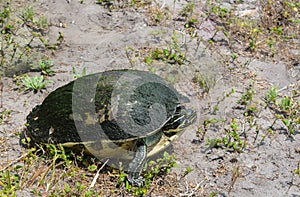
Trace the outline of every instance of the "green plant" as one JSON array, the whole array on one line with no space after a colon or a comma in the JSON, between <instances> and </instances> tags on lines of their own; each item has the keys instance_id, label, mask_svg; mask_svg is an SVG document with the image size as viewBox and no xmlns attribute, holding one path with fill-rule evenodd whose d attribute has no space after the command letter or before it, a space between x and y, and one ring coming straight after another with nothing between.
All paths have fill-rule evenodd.
<instances>
[{"instance_id":1,"label":"green plant","mask_svg":"<svg viewBox=\"0 0 300 197\"><path fill-rule=\"evenodd\" d=\"M253 88L251 87L246 90L246 91L237 102L237 103L246 107L253 99L254 93L255 93Z\"/></svg>"},{"instance_id":2,"label":"green plant","mask_svg":"<svg viewBox=\"0 0 300 197\"><path fill-rule=\"evenodd\" d=\"M282 98L278 104L278 105L282 111L287 112L292 108L293 102L293 101L290 97L286 96L283 98Z\"/></svg>"},{"instance_id":3,"label":"green plant","mask_svg":"<svg viewBox=\"0 0 300 197\"><path fill-rule=\"evenodd\" d=\"M149 59L162 60L172 64L179 64L179 65L183 64L186 59L183 55L184 54L178 54L174 51L169 49L156 49L152 51L150 57L146 57L145 59L145 61L147 61L146 59L151 60ZM149 60L148 62L150 62Z\"/></svg>"},{"instance_id":4,"label":"green plant","mask_svg":"<svg viewBox=\"0 0 300 197\"><path fill-rule=\"evenodd\" d=\"M27 76L22 79L22 84L25 88L25 91L30 91L32 90L36 92L36 91L40 90L45 89L47 84L51 83L53 81L49 80L45 81L43 76L35 76L31 77Z\"/></svg>"},{"instance_id":5,"label":"green plant","mask_svg":"<svg viewBox=\"0 0 300 197\"><path fill-rule=\"evenodd\" d=\"M27 7L22 13L20 17L21 17L21 19L25 22L33 21L34 19L35 12L34 11L32 7Z\"/></svg>"},{"instance_id":6,"label":"green plant","mask_svg":"<svg viewBox=\"0 0 300 197\"><path fill-rule=\"evenodd\" d=\"M138 51L133 47L127 46L125 49L125 51L127 58L129 61L132 67L136 65L138 61L138 59L140 56L140 52Z\"/></svg>"},{"instance_id":7,"label":"green plant","mask_svg":"<svg viewBox=\"0 0 300 197\"><path fill-rule=\"evenodd\" d=\"M274 126L275 126L276 122L279 121L284 124L289 136L297 134L296 133L297 127L300 123L299 112L300 106L300 102L296 100L300 99L299 98L299 95L296 90L292 91L293 95L294 96L283 96L279 97L278 93L274 89L270 88L272 89L268 91L266 98L265 96L265 101L268 105L267 106L273 111L274 115L274 119L273 123L269 126L270 130L276 130Z\"/></svg>"},{"instance_id":8,"label":"green plant","mask_svg":"<svg viewBox=\"0 0 300 197\"><path fill-rule=\"evenodd\" d=\"M213 88L215 86L216 82L215 78L206 74L197 74L193 77L192 82L198 85L201 89L201 95L203 95L208 94L212 87Z\"/></svg>"},{"instance_id":9,"label":"green plant","mask_svg":"<svg viewBox=\"0 0 300 197\"><path fill-rule=\"evenodd\" d=\"M36 19L35 16L36 15L32 7L25 8L22 12L16 6L14 1L7 1L9 2L0 8L0 29L1 33L0 36L0 75L4 75L8 69L10 73L13 73L16 66L23 65L28 65L36 63L36 57L40 55L40 50L43 49L47 49L47 48L42 41L47 39L45 37L48 24L47 25L47 20L43 15ZM30 69L28 66L28 72Z\"/></svg>"},{"instance_id":10,"label":"green plant","mask_svg":"<svg viewBox=\"0 0 300 197\"><path fill-rule=\"evenodd\" d=\"M182 176L183 177L187 176L187 175L193 171L193 169L189 166L187 166Z\"/></svg>"},{"instance_id":11,"label":"green plant","mask_svg":"<svg viewBox=\"0 0 300 197\"><path fill-rule=\"evenodd\" d=\"M193 13L195 5L193 2L188 3L186 6L183 7L179 13L179 15L186 18L190 17Z\"/></svg>"},{"instance_id":12,"label":"green plant","mask_svg":"<svg viewBox=\"0 0 300 197\"><path fill-rule=\"evenodd\" d=\"M46 31L49 25L48 24L48 19L44 16L40 16L36 22L38 28L42 31Z\"/></svg>"},{"instance_id":13,"label":"green plant","mask_svg":"<svg viewBox=\"0 0 300 197\"><path fill-rule=\"evenodd\" d=\"M149 54L144 58L144 62L148 63L152 63L154 59L155 60L163 61L172 64L182 65L187 62L188 62L186 55L186 49L182 49L182 48L184 44L181 45L179 40L178 33L174 31L171 37L171 41L168 45L168 47L162 48L157 48L149 51ZM157 34L153 34L154 36Z\"/></svg>"},{"instance_id":14,"label":"green plant","mask_svg":"<svg viewBox=\"0 0 300 197\"><path fill-rule=\"evenodd\" d=\"M228 19L230 16L232 12L232 10L228 10L227 8L219 6L220 5L213 5L212 7L211 5L210 11L211 13L215 13L214 14L222 19L224 19L225 22L227 21L225 19Z\"/></svg>"},{"instance_id":15,"label":"green plant","mask_svg":"<svg viewBox=\"0 0 300 197\"><path fill-rule=\"evenodd\" d=\"M75 69L75 67L72 67L72 71L73 77L74 78L76 79L86 75L86 67L83 68L81 72L82 73L78 73Z\"/></svg>"},{"instance_id":16,"label":"green plant","mask_svg":"<svg viewBox=\"0 0 300 197\"><path fill-rule=\"evenodd\" d=\"M11 174L11 171L9 170L5 170L7 171L0 172L0 181L1 185L0 195L7 196L16 196L16 190L18 190L19 186L19 178L17 174Z\"/></svg>"},{"instance_id":17,"label":"green plant","mask_svg":"<svg viewBox=\"0 0 300 197\"><path fill-rule=\"evenodd\" d=\"M56 72L51 69L54 65L52 61L48 60L44 60L39 62L39 67L40 67L42 71L41 71L43 75L50 76L54 75L55 73Z\"/></svg>"},{"instance_id":18,"label":"green plant","mask_svg":"<svg viewBox=\"0 0 300 197\"><path fill-rule=\"evenodd\" d=\"M296 175L300 176L300 162L299 160L297 167L294 171Z\"/></svg>"},{"instance_id":19,"label":"green plant","mask_svg":"<svg viewBox=\"0 0 300 197\"><path fill-rule=\"evenodd\" d=\"M299 62L299 57L295 54L291 54L290 50L297 48L296 44L293 40L298 38L298 34L300 26L299 13L300 6L298 0L286 0L282 1L270 0L266 1L260 0L258 3L260 14L255 17L251 16L258 14L255 12L247 13L243 13L238 10L233 5L231 9L227 9L221 1L206 1L207 14L209 15L214 14L214 20L216 23L216 29L215 33L207 43L210 47L214 47L217 51L219 46L223 44L214 39L217 32L221 31L226 36L228 45L232 47L232 51L237 54L245 56L246 55L257 58L272 58L272 61L286 61L286 63L290 65ZM245 48L246 54L241 52L240 47ZM235 47L237 39L239 47Z\"/></svg>"},{"instance_id":20,"label":"green plant","mask_svg":"<svg viewBox=\"0 0 300 197\"><path fill-rule=\"evenodd\" d=\"M170 172L172 168L176 166L178 164L176 164L174 156L170 155L166 152L164 152L163 157L158 159L155 161L150 161L146 167L147 171L144 176L145 179L149 181L150 180L159 175L161 176L166 174Z\"/></svg>"},{"instance_id":21,"label":"green plant","mask_svg":"<svg viewBox=\"0 0 300 197\"><path fill-rule=\"evenodd\" d=\"M244 138L244 142L241 136L242 134L243 133L238 131L238 122L235 118L231 120L230 129L226 129L225 127L225 132L223 137L220 138L206 139L206 145L210 148L220 148L233 149L233 150L238 152L242 152L243 148L245 148L246 143L246 138Z\"/></svg>"},{"instance_id":22,"label":"green plant","mask_svg":"<svg viewBox=\"0 0 300 197\"><path fill-rule=\"evenodd\" d=\"M120 172L118 179L118 184L119 186L123 184L127 192L128 192L134 195L141 195L141 196L145 195L150 187L151 183L154 179L154 178L163 176L167 174L171 171L171 169L177 165L174 159L174 156L170 155L166 152L164 152L163 157L156 160L156 161L151 160L153 161L148 162L144 168L145 169L145 173L143 175L144 181L144 185L139 187L131 186L127 180L127 174Z\"/></svg>"},{"instance_id":23,"label":"green plant","mask_svg":"<svg viewBox=\"0 0 300 197\"><path fill-rule=\"evenodd\" d=\"M215 197L218 196L219 193L217 192L210 192L209 196L211 197Z\"/></svg>"},{"instance_id":24,"label":"green plant","mask_svg":"<svg viewBox=\"0 0 300 197\"><path fill-rule=\"evenodd\" d=\"M267 104L272 103L276 104L276 100L278 97L278 93L277 88L273 87L271 87L271 89L267 91L266 96L265 94L264 100Z\"/></svg>"},{"instance_id":25,"label":"green plant","mask_svg":"<svg viewBox=\"0 0 300 197\"><path fill-rule=\"evenodd\" d=\"M11 110L6 110L8 109L5 110L1 112L0 113L0 125L2 125L2 123L6 118L10 116L11 112Z\"/></svg>"}]
</instances>

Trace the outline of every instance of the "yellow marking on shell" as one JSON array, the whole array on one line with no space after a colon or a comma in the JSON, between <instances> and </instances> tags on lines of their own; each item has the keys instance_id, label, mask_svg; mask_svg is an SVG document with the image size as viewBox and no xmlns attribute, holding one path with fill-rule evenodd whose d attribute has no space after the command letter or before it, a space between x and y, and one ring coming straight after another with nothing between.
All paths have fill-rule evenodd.
<instances>
[{"instance_id":1,"label":"yellow marking on shell","mask_svg":"<svg viewBox=\"0 0 300 197\"><path fill-rule=\"evenodd\" d=\"M105 115L102 115L99 120L100 122L100 124L104 122L105 120Z\"/></svg>"},{"instance_id":2,"label":"yellow marking on shell","mask_svg":"<svg viewBox=\"0 0 300 197\"><path fill-rule=\"evenodd\" d=\"M118 158L128 160L132 160L134 157L135 153L136 152L130 149L134 146L133 142L129 142L121 143L117 145L111 141L89 141L87 142L67 142L62 144L62 146L70 148L80 149L80 146L84 151L85 153L96 156L102 158Z\"/></svg>"},{"instance_id":3,"label":"yellow marking on shell","mask_svg":"<svg viewBox=\"0 0 300 197\"><path fill-rule=\"evenodd\" d=\"M74 120L72 112L70 115L69 113L69 118L70 120Z\"/></svg>"},{"instance_id":4,"label":"yellow marking on shell","mask_svg":"<svg viewBox=\"0 0 300 197\"><path fill-rule=\"evenodd\" d=\"M108 112L107 116L108 114L108 121L112 121L113 120L113 116L114 112L113 114L113 108L111 108Z\"/></svg>"},{"instance_id":5,"label":"yellow marking on shell","mask_svg":"<svg viewBox=\"0 0 300 197\"><path fill-rule=\"evenodd\" d=\"M96 122L95 118L88 112L84 114L86 115L86 117L84 123L85 121L85 125L94 125Z\"/></svg>"},{"instance_id":6,"label":"yellow marking on shell","mask_svg":"<svg viewBox=\"0 0 300 197\"><path fill-rule=\"evenodd\" d=\"M100 124L104 122L105 121L112 121L114 118L113 114L114 114L116 113L112 110L115 108L110 108L105 105L103 109L99 110L97 114L98 115ZM106 111L106 110L108 110L107 114Z\"/></svg>"},{"instance_id":7,"label":"yellow marking on shell","mask_svg":"<svg viewBox=\"0 0 300 197\"><path fill-rule=\"evenodd\" d=\"M171 137L168 137L164 135L163 134L159 142L154 145L149 149L152 150L147 153L147 157L151 157L161 152L167 148L173 141L177 139L180 135L175 135Z\"/></svg>"},{"instance_id":8,"label":"yellow marking on shell","mask_svg":"<svg viewBox=\"0 0 300 197\"><path fill-rule=\"evenodd\" d=\"M97 115L99 118L99 122L100 124L104 122L105 120L105 109L102 109L98 111Z\"/></svg>"},{"instance_id":9,"label":"yellow marking on shell","mask_svg":"<svg viewBox=\"0 0 300 197\"><path fill-rule=\"evenodd\" d=\"M55 130L52 126L49 128L49 135L53 134Z\"/></svg>"}]
</instances>

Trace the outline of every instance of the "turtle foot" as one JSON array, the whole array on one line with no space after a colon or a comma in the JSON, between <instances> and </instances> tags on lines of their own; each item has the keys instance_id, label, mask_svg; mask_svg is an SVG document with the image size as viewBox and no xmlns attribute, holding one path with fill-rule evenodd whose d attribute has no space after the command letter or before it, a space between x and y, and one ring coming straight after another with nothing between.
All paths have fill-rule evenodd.
<instances>
[{"instance_id":1,"label":"turtle foot","mask_svg":"<svg viewBox=\"0 0 300 197\"><path fill-rule=\"evenodd\" d=\"M136 172L130 172L128 175L127 179L132 186L141 187L144 185L144 181L142 177L138 176Z\"/></svg>"}]
</instances>

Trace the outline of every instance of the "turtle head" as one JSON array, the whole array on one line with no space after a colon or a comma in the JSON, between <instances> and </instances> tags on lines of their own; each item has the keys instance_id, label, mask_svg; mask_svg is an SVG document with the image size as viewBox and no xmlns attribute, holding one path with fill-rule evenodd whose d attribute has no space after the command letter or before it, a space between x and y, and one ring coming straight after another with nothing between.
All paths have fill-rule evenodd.
<instances>
[{"instance_id":1,"label":"turtle head","mask_svg":"<svg viewBox=\"0 0 300 197\"><path fill-rule=\"evenodd\" d=\"M181 134L184 129L195 122L197 116L195 111L191 109L186 109L184 106L180 105L178 107L177 105L176 111L170 120L164 125L162 129L165 135L169 136L170 137L171 136Z\"/></svg>"}]
</instances>

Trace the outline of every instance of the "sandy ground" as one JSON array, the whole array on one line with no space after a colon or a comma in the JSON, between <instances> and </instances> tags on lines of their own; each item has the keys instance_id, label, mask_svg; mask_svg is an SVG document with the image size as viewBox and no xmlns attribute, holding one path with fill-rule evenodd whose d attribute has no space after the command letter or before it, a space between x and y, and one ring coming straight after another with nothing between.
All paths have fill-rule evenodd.
<instances>
[{"instance_id":1,"label":"sandy ground","mask_svg":"<svg viewBox=\"0 0 300 197\"><path fill-rule=\"evenodd\" d=\"M197 111L198 118L197 123L187 129L183 136L173 144L173 148L179 168L174 169L169 177L176 177L177 181L163 185L161 189L154 190L149 196L177 196L181 194L199 196L208 196L213 192L217 192L219 196L300 196L300 179L294 172L298 165L300 157L299 153L300 143L299 127L292 139L288 138L285 132L277 131L260 142L250 137L247 148L241 153L234 152L223 149L209 149L196 131L201 127L203 120L213 118L229 121L233 118L243 119L243 111L237 108L237 101L254 80L255 102L261 101L264 94L270 87L275 85L282 90L279 94L285 94L298 85L299 75L295 69L292 76L283 63L271 63L245 57L241 57L237 60L241 65L245 62L250 61L247 66L231 71L227 68L235 65L224 65L221 60L222 56L213 51L208 50L205 45L197 43L182 31L184 23L179 20L167 20L156 26L151 26L152 22L148 12L141 12L142 8L132 8L116 9L111 11L103 6L95 4L95 0L84 0L82 4L75 0L65 0L55 1L41 0L34 3L34 7L46 15L52 25L49 32L50 38L56 39L58 32L63 33L66 43L59 49L50 54L50 59L54 60L56 75L50 78L54 83L49 84L46 90L36 93L30 92L26 94L16 91L12 78L3 77L2 109L10 109L12 114L1 124L0 137L7 139L6 147L1 147L1 164L6 163L19 157L25 150L19 145L19 139L14 133L23 131L27 115L35 105L40 104L50 92L72 80L72 66L79 72L85 67L88 74L112 69L126 68L144 70L151 70L173 83L176 88L183 94L189 97L191 101L190 105ZM174 31L178 32L179 42L186 43L187 55L190 61L189 65L167 65L161 62L148 65L138 58L137 50L164 46L171 42L170 38ZM203 73L208 79L212 79L217 82L210 90L209 95L201 96L201 89L191 81L195 73ZM259 140L265 135L268 125L272 123L270 110L264 110L257 119L261 126L262 134L258 135ZM215 32L213 22L208 19L202 23L203 28L199 28L198 33L207 41ZM223 128L212 124L206 133L204 138L211 138L219 136ZM173 6L173 1L163 1L162 6L170 6L171 13L175 13L185 5L185 1L176 2ZM181 177L188 165L194 170L186 176ZM250 1L240 9L245 10L253 8ZM196 10L201 16L203 3L199 2ZM233 184L233 173L239 168L239 175ZM219 110L212 114L212 106L218 103ZM225 47L220 50L223 54L230 53L229 49ZM236 91L231 96L221 99L233 89ZM224 36L219 32L215 39L224 40ZM249 129L248 136L255 136L254 131ZM40 73L30 73L35 76ZM156 34L153 32L165 32Z\"/></svg>"}]
</instances>

